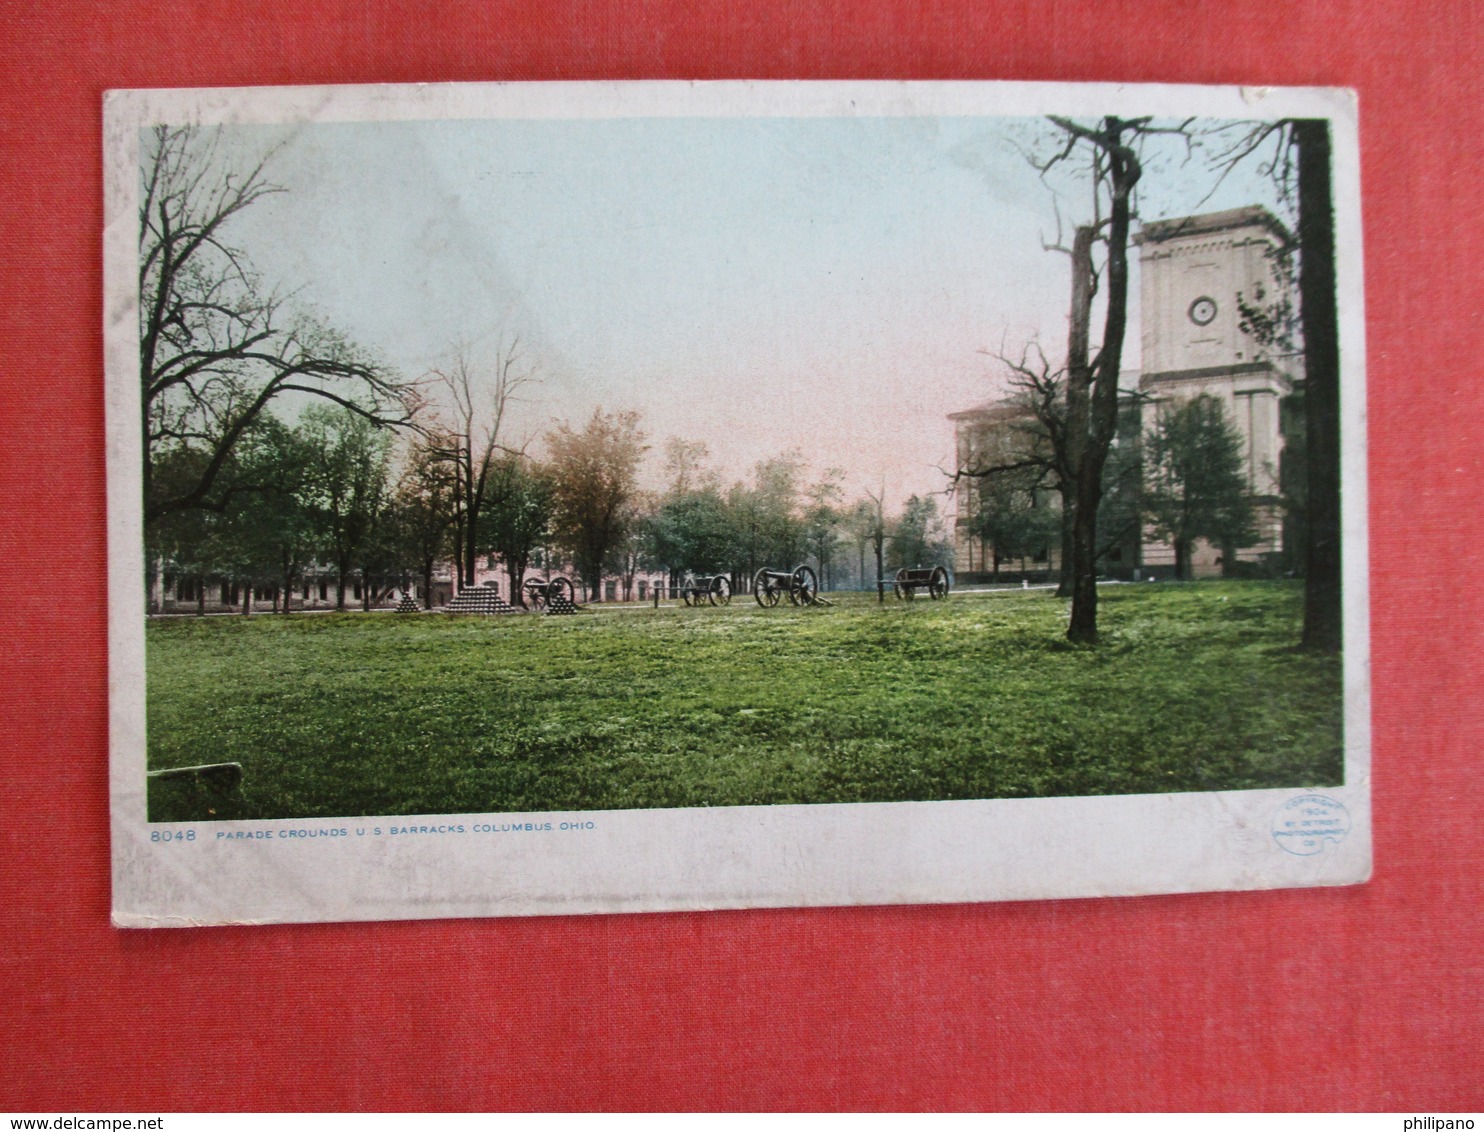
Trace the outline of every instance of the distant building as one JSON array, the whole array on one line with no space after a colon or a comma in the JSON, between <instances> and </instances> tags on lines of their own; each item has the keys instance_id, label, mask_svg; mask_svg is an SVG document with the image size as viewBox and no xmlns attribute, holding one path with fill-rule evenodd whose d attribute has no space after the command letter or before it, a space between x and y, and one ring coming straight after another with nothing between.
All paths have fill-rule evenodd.
<instances>
[{"instance_id":1,"label":"distant building","mask_svg":"<svg viewBox=\"0 0 1484 1132\"><path fill-rule=\"evenodd\" d=\"M1142 430L1149 431L1163 405L1205 394L1220 399L1243 440L1247 484L1257 513L1258 539L1234 552L1238 562L1275 563L1285 547L1280 492L1285 433L1285 403L1299 381L1297 359L1259 340L1246 326L1242 308L1270 308L1289 287L1278 267L1278 254L1292 241L1281 223L1262 207L1250 207L1147 223L1134 238L1141 270L1141 370L1123 374L1131 410L1137 388ZM1032 421L1028 410L1011 399L953 413L959 469L983 466L983 455L1011 447ZM960 494L955 530L955 563L960 576L988 571L993 549L971 533L979 498L972 485ZM1144 534L1126 549L1118 547L1104 564L1112 572L1165 574L1174 568L1173 548ZM1222 549L1201 543L1197 544L1191 562L1198 576L1220 573ZM1055 547L1034 567L1054 569Z\"/></svg>"},{"instance_id":2,"label":"distant building","mask_svg":"<svg viewBox=\"0 0 1484 1132\"><path fill-rule=\"evenodd\" d=\"M948 415L955 427L956 465L963 472L1010 463L1024 449L1026 434L1037 426L1029 408L1012 399L989 402ZM988 540L973 531L973 520L980 510L981 486L975 479L965 479L959 482L956 496L957 508L953 526L954 574L961 580L995 573L994 548ZM1028 561L1012 560L1007 568L1021 573L1046 572L1059 568L1060 547L1054 540L1039 552L1032 552Z\"/></svg>"}]
</instances>

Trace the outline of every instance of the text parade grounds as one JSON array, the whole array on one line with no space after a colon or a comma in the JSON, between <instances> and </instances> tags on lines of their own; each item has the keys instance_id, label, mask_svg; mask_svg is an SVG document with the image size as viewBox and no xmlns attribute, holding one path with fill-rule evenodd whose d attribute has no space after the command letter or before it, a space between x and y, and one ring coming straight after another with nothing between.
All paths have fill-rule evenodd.
<instances>
[{"instance_id":1,"label":"text parade grounds","mask_svg":"<svg viewBox=\"0 0 1484 1132\"><path fill-rule=\"evenodd\" d=\"M147 626L149 766L239 762L245 770L240 791L217 798L153 787L149 820L263 819L1036 797L1318 787L1344 782L1340 657L1296 649L1303 590L1292 582L1217 582L1105 586L1099 598L1107 635L1098 649L1075 647L1060 638L1067 605L1048 591L954 594L948 601L878 604L873 594L832 594L833 607L760 609L750 600L724 607L629 609L562 618L368 614L161 620Z\"/></svg>"}]
</instances>

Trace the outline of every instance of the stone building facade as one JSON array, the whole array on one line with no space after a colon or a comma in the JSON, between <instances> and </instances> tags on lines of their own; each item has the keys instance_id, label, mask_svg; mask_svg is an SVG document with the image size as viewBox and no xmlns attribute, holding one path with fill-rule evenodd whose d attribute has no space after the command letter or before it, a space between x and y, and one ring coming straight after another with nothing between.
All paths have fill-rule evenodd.
<instances>
[{"instance_id":1,"label":"stone building facade","mask_svg":"<svg viewBox=\"0 0 1484 1132\"><path fill-rule=\"evenodd\" d=\"M1027 442L1027 436L1036 426L1035 419L1028 408L1012 400L992 401L948 415L955 428L956 467L963 472L1012 463ZM980 486L973 478L959 480L955 494L956 513L953 526L954 574L959 580L976 580L1005 571L1023 575L1054 571L1059 568L1060 546L1053 543L1038 553L1034 551L1025 559L1012 559L996 568L994 549L990 541L972 531L972 520L980 508Z\"/></svg>"},{"instance_id":2,"label":"stone building facade","mask_svg":"<svg viewBox=\"0 0 1484 1132\"><path fill-rule=\"evenodd\" d=\"M1256 511L1257 540L1235 550L1238 561L1256 562L1274 558L1283 551L1283 521L1279 498L1285 427L1283 402L1294 390L1299 360L1259 340L1245 325L1242 309L1269 305L1282 295L1286 284L1277 268L1279 254L1292 240L1278 220L1261 207L1250 207L1150 223L1135 237L1141 270L1142 372L1137 385L1144 398L1145 428L1150 427L1163 405L1204 395L1219 399L1243 440L1246 481ZM1173 566L1175 552L1168 544L1144 540L1142 564L1156 570ZM1219 573L1221 550L1201 543L1194 549L1193 566L1197 575Z\"/></svg>"},{"instance_id":3,"label":"stone building facade","mask_svg":"<svg viewBox=\"0 0 1484 1132\"><path fill-rule=\"evenodd\" d=\"M1280 490L1286 426L1285 404L1301 374L1301 358L1281 352L1252 333L1242 309L1272 307L1288 289L1278 256L1292 241L1280 222L1263 208L1252 206L1147 223L1134 238L1140 269L1141 370L1122 375L1129 412L1136 408L1146 433L1165 406L1204 394L1218 398L1242 437L1246 480L1257 517L1258 536L1252 544L1235 549L1238 562L1272 564L1283 552L1284 537ZM983 455L1014 445L1030 423L1029 411L1008 399L952 414L960 470L984 465ZM972 487L959 493L955 532L955 564L959 574L983 575L993 550L970 532L978 500ZM1173 571L1174 549L1144 533L1116 562L1108 564L1112 573L1159 575ZM1222 572L1222 549L1198 542L1191 562L1198 577ZM1036 564L1054 569L1054 560Z\"/></svg>"}]
</instances>

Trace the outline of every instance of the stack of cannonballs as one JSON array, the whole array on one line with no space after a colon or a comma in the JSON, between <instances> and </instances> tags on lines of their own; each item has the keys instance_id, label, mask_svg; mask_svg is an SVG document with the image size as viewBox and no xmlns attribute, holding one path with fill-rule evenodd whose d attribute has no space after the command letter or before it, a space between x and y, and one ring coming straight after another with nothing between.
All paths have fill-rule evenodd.
<instances>
[{"instance_id":1,"label":"stack of cannonballs","mask_svg":"<svg viewBox=\"0 0 1484 1132\"><path fill-rule=\"evenodd\" d=\"M480 586L462 590L443 611L454 614L470 614L493 615L518 614L524 611L508 603L499 597L496 582L487 582Z\"/></svg>"}]
</instances>

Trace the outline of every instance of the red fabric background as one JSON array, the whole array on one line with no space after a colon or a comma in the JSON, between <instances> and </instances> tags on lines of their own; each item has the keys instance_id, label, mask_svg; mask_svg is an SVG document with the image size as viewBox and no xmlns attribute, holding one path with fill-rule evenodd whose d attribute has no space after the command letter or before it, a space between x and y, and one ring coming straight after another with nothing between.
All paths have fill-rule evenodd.
<instances>
[{"instance_id":1,"label":"red fabric background","mask_svg":"<svg viewBox=\"0 0 1484 1132\"><path fill-rule=\"evenodd\" d=\"M0 35L0 383L0 557L8 574L0 615L0 923L0 1109L417 1108L1370 1108L1429 1111L1484 1108L1479 1056L1484 943L1481 927L1481 655L1480 360L1481 8L1470 0L1305 4L1275 1L1081 3L749 0L692 7L675 2L446 4L435 18L409 2L244 4L4 5ZM1348 85L1361 91L1369 316L1376 879L1351 889L1028 904L122 932L109 927L100 257L100 101L107 87L594 78L954 78Z\"/></svg>"}]
</instances>

